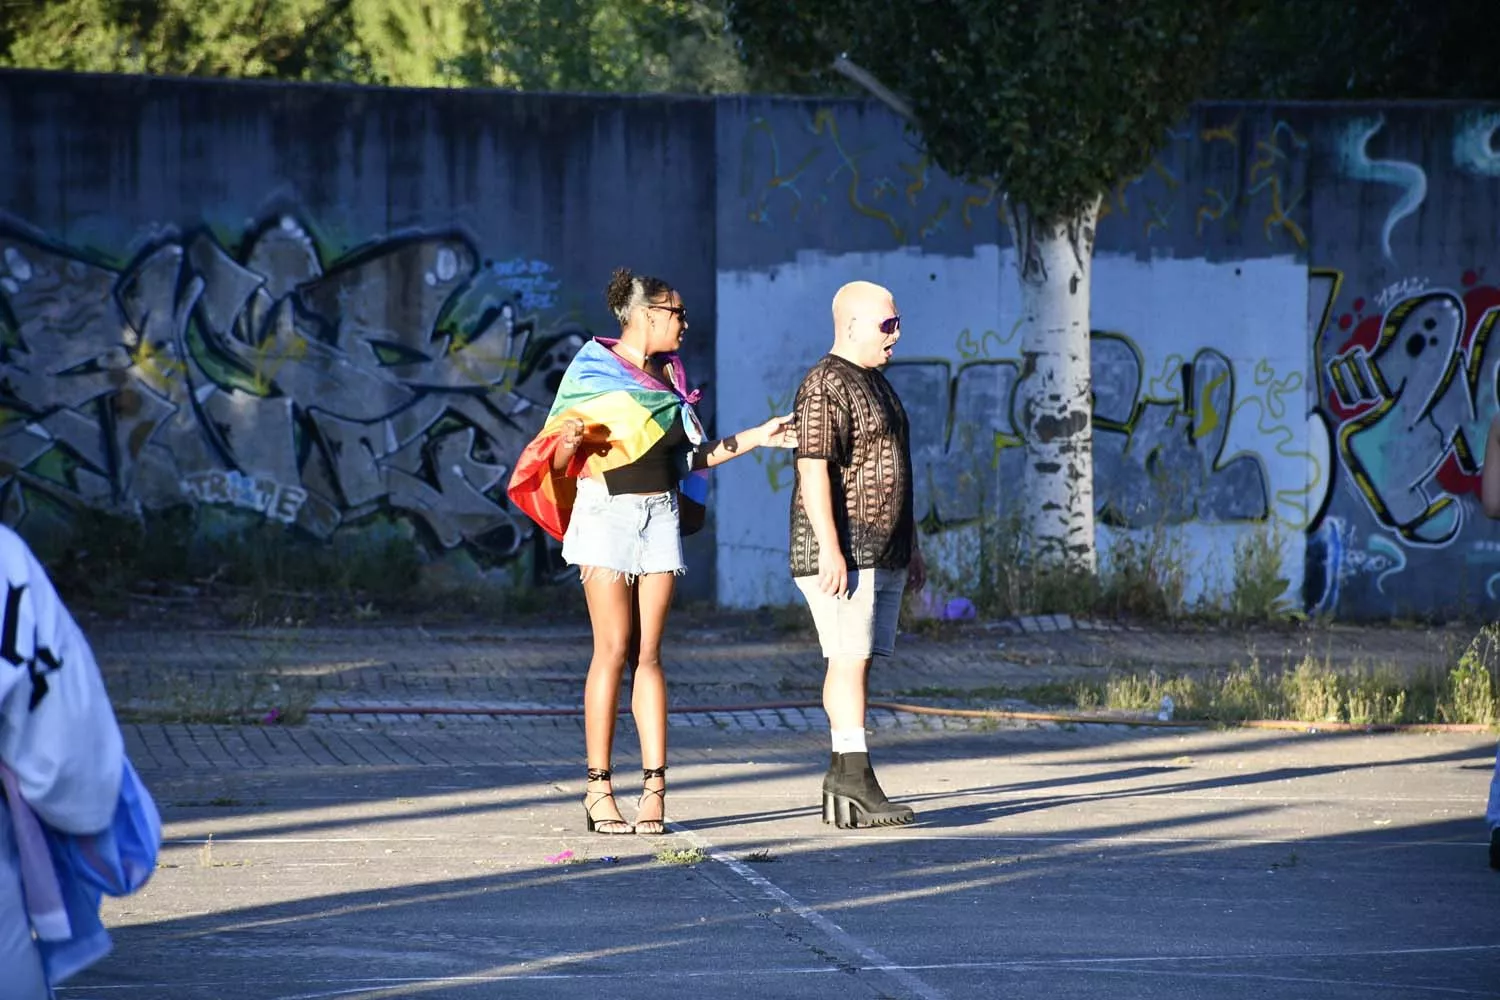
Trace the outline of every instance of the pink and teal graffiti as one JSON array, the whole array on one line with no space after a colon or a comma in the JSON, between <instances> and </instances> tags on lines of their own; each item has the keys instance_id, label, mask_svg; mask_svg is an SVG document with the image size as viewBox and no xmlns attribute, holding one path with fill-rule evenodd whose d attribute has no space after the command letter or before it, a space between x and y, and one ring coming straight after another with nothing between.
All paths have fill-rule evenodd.
<instances>
[{"instance_id":1,"label":"pink and teal graffiti","mask_svg":"<svg viewBox=\"0 0 1500 1000\"><path fill-rule=\"evenodd\" d=\"M1481 283L1480 274L1469 270L1461 279L1461 290L1422 287L1422 283L1405 283L1372 303L1358 297L1335 323L1342 341L1325 363L1325 404L1335 426L1338 457L1373 515L1412 544L1438 546L1451 542L1461 531L1465 514L1458 497L1478 494L1478 476L1486 426L1500 409L1496 379L1500 356L1500 339L1494 336L1500 313L1500 288Z\"/></svg>"}]
</instances>

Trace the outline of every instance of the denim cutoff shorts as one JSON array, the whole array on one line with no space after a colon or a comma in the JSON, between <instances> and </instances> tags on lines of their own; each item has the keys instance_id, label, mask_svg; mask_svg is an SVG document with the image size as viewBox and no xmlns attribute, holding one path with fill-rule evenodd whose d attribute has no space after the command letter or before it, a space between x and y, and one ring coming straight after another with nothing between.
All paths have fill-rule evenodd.
<instances>
[{"instance_id":1,"label":"denim cutoff shorts","mask_svg":"<svg viewBox=\"0 0 1500 1000\"><path fill-rule=\"evenodd\" d=\"M675 491L652 494L631 494L611 495L604 484L591 478L580 478L577 483L577 494L570 522L563 538L562 557L567 564L581 566L586 576L589 566L622 575L629 580L648 574L666 573L681 574L684 568L677 495Z\"/></svg>"}]
</instances>

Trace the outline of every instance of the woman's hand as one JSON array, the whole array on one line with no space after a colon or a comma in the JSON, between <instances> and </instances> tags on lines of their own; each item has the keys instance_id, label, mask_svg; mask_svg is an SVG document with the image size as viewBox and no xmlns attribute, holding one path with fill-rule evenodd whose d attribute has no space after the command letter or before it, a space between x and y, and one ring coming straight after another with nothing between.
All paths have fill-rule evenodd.
<instances>
[{"instance_id":1,"label":"woman's hand","mask_svg":"<svg viewBox=\"0 0 1500 1000\"><path fill-rule=\"evenodd\" d=\"M585 427L582 421L576 418L567 418L561 427L559 443L553 457L552 465L554 472L560 473L566 470L583 440Z\"/></svg>"},{"instance_id":2,"label":"woman's hand","mask_svg":"<svg viewBox=\"0 0 1500 1000\"><path fill-rule=\"evenodd\" d=\"M786 448L796 448L798 444L795 415L788 415L773 418L762 424L718 440L695 454L693 467L697 469L715 467L737 456L762 446Z\"/></svg>"},{"instance_id":3,"label":"woman's hand","mask_svg":"<svg viewBox=\"0 0 1500 1000\"><path fill-rule=\"evenodd\" d=\"M763 446L795 449L798 445L795 414L774 417L755 429L760 439Z\"/></svg>"}]
</instances>

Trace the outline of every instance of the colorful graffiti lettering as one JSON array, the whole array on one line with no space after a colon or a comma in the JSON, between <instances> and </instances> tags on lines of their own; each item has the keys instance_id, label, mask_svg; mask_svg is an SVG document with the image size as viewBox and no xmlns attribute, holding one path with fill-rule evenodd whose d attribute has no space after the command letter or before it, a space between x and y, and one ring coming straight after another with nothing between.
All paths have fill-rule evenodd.
<instances>
[{"instance_id":1,"label":"colorful graffiti lettering","mask_svg":"<svg viewBox=\"0 0 1500 1000\"><path fill-rule=\"evenodd\" d=\"M1160 376L1149 379L1139 349L1123 335L1095 331L1093 339L1095 489L1101 521L1120 527L1145 527L1164 523L1256 521L1272 516L1272 497L1261 459L1251 454L1225 455L1225 444L1237 405L1232 365L1220 352L1201 349L1190 362L1170 364ZM918 493L918 515L931 524L961 524L1005 503L1003 484L1019 483L1022 439L1012 415L1022 371L1016 360L988 358L953 364L946 360L901 360L892 363L887 373L909 409Z\"/></svg>"},{"instance_id":2,"label":"colorful graffiti lettering","mask_svg":"<svg viewBox=\"0 0 1500 1000\"><path fill-rule=\"evenodd\" d=\"M472 545L500 558L514 554L531 532L507 508L502 493L509 463L540 426L564 368L589 333L571 324L540 330L535 315L552 305L556 285L543 261L488 262L461 233L422 235L382 241L325 264L305 226L284 216L249 233L236 256L205 232L166 235L119 270L12 226L0 230L0 494L5 521L17 524L35 504L135 511L189 502L250 510L326 538L340 527L382 510L414 519L438 546Z\"/></svg>"},{"instance_id":3,"label":"colorful graffiti lettering","mask_svg":"<svg viewBox=\"0 0 1500 1000\"><path fill-rule=\"evenodd\" d=\"M1324 404L1334 423L1339 457L1361 497L1378 520L1412 544L1435 546L1449 543L1461 532L1465 511L1458 497L1477 494L1485 430L1500 408L1496 394L1496 370L1500 360L1500 339L1493 336L1500 313L1500 288L1481 283L1478 272L1464 273L1458 290L1429 286L1424 280L1403 284L1377 298L1368 313L1366 300L1357 297L1325 335L1344 338L1324 360Z\"/></svg>"}]
</instances>

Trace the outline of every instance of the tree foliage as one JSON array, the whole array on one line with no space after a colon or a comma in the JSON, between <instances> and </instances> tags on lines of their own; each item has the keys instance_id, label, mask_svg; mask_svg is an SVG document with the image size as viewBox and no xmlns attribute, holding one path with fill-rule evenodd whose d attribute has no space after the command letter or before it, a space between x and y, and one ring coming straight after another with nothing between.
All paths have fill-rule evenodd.
<instances>
[{"instance_id":1,"label":"tree foliage","mask_svg":"<svg viewBox=\"0 0 1500 1000\"><path fill-rule=\"evenodd\" d=\"M0 0L0 65L64 70L353 82L410 86L490 86L535 90L717 93L744 90L748 83L724 14L724 0L22 0Z\"/></svg>"},{"instance_id":2,"label":"tree foliage","mask_svg":"<svg viewBox=\"0 0 1500 1000\"><path fill-rule=\"evenodd\" d=\"M329 76L336 79L341 71L356 82L425 87L468 85L466 58L472 53L473 4L433 0L351 0L347 18L336 30L341 34L343 60L329 67Z\"/></svg>"},{"instance_id":3,"label":"tree foliage","mask_svg":"<svg viewBox=\"0 0 1500 1000\"><path fill-rule=\"evenodd\" d=\"M657 92L664 91L715 93L742 90L747 86L742 64L729 33L721 0L478 0L481 16L475 20L481 43L474 63L475 76L491 84L533 90Z\"/></svg>"},{"instance_id":4,"label":"tree foliage","mask_svg":"<svg viewBox=\"0 0 1500 1000\"><path fill-rule=\"evenodd\" d=\"M1214 72L1224 43L1250 0L1129 0L890 0L876 5L850 0L732 0L729 17L753 66L826 81L839 54L871 73L909 104L916 127L931 158L949 174L972 180L996 180L1013 200L1025 204L1045 224L1074 216L1120 178L1141 169Z\"/></svg>"},{"instance_id":5,"label":"tree foliage","mask_svg":"<svg viewBox=\"0 0 1500 1000\"><path fill-rule=\"evenodd\" d=\"M134 0L43 0L0 5L0 51L5 65L70 70L307 79L337 61L344 37L339 24L346 20L351 0L329 3L318 0Z\"/></svg>"},{"instance_id":6,"label":"tree foliage","mask_svg":"<svg viewBox=\"0 0 1500 1000\"><path fill-rule=\"evenodd\" d=\"M1423 99L1500 99L1500 60L1491 57L1482 39L1493 36L1498 10L1492 0L1257 0L1229 41L1219 71L1200 97L1260 100Z\"/></svg>"}]
</instances>

